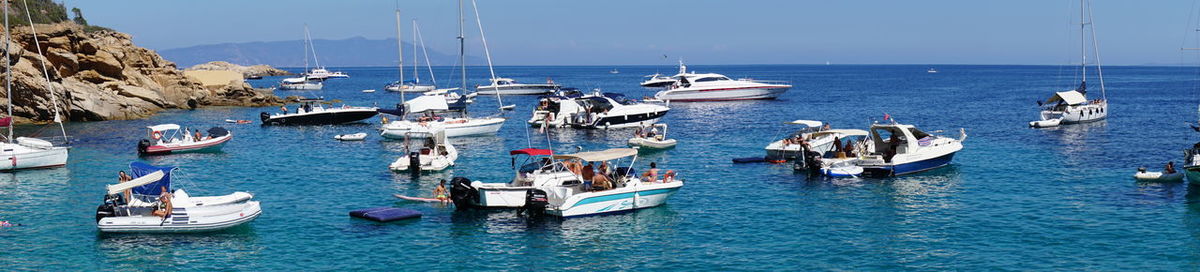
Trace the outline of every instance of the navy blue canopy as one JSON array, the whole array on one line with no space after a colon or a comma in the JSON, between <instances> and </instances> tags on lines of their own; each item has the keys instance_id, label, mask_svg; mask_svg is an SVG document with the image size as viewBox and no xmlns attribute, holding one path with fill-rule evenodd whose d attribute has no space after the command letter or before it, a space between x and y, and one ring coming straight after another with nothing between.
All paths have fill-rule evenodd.
<instances>
[{"instance_id":1,"label":"navy blue canopy","mask_svg":"<svg viewBox=\"0 0 1200 272\"><path fill-rule=\"evenodd\" d=\"M141 162L135 162L130 163L131 174L134 179L138 178L160 170L164 173L163 178L158 181L141 186L132 188L131 190L134 195L151 195L156 196L161 194L164 186L167 190L171 190L171 171L177 168L173 166L155 166Z\"/></svg>"},{"instance_id":2,"label":"navy blue canopy","mask_svg":"<svg viewBox=\"0 0 1200 272\"><path fill-rule=\"evenodd\" d=\"M377 109L377 112L387 114L398 116L403 116L405 113L405 109L403 105L401 104L397 104L395 109Z\"/></svg>"},{"instance_id":3,"label":"navy blue canopy","mask_svg":"<svg viewBox=\"0 0 1200 272\"><path fill-rule=\"evenodd\" d=\"M448 103L448 110L455 111L461 111L466 109L468 105L468 100L470 99L466 95L462 95L457 101L450 103Z\"/></svg>"}]
</instances>

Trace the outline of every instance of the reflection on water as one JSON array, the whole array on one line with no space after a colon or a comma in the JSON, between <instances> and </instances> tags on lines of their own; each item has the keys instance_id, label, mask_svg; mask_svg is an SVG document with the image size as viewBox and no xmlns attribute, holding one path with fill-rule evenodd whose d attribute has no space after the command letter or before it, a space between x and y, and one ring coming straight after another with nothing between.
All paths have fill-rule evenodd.
<instances>
[{"instance_id":1,"label":"reflection on water","mask_svg":"<svg viewBox=\"0 0 1200 272\"><path fill-rule=\"evenodd\" d=\"M245 225L213 233L178 234L98 234L94 249L103 255L103 260L107 263L116 264L121 268L144 269L150 268L170 270L184 268L192 269L197 268L188 264L193 262L224 263L226 268L237 268L253 262L266 247L258 244L257 235L252 227Z\"/></svg>"}]
</instances>

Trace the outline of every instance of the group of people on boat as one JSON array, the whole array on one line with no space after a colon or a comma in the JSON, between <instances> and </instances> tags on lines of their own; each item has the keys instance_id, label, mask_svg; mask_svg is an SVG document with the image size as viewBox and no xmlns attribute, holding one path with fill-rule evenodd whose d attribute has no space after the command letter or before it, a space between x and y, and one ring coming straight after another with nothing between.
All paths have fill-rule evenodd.
<instances>
[{"instance_id":1,"label":"group of people on boat","mask_svg":"<svg viewBox=\"0 0 1200 272\"><path fill-rule=\"evenodd\" d=\"M173 196L169 190L164 186L160 188L161 192L157 202L154 203L154 208L150 214L158 217L165 218L170 215L173 208L171 200ZM118 183L122 183L130 181L134 179L124 171L119 171L118 176ZM129 203L133 200L132 189L127 189L123 191L122 199L125 203Z\"/></svg>"},{"instance_id":2,"label":"group of people on boat","mask_svg":"<svg viewBox=\"0 0 1200 272\"><path fill-rule=\"evenodd\" d=\"M648 130L646 130L642 127L638 127L635 133L635 137L640 138L645 138L656 139L661 140L662 136L656 127L652 127Z\"/></svg>"},{"instance_id":3,"label":"group of people on boat","mask_svg":"<svg viewBox=\"0 0 1200 272\"><path fill-rule=\"evenodd\" d=\"M610 168L607 162L601 162L597 168L593 162L587 162L585 166L581 160L564 160L562 163L564 167L576 175L581 176L585 191L599 191L613 189L615 185L609 175L616 174Z\"/></svg>"}]
</instances>

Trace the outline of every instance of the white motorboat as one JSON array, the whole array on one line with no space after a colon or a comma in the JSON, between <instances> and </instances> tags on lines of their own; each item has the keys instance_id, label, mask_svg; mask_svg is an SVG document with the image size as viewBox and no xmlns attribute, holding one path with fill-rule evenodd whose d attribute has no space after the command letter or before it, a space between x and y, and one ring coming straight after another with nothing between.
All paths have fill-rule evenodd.
<instances>
[{"instance_id":1,"label":"white motorboat","mask_svg":"<svg viewBox=\"0 0 1200 272\"><path fill-rule=\"evenodd\" d=\"M512 168L514 172L514 178L508 183L486 183L478 181L471 182L461 178L452 179L451 185L452 199L457 195L457 208L462 209L473 207L492 208L517 208L525 206L526 196L531 190L535 189L534 184L541 184L563 180L574 180L578 178L560 163L552 160L553 151L546 149L527 148L509 151L512 158ZM519 157L525 157L519 167L517 163Z\"/></svg>"},{"instance_id":2,"label":"white motorboat","mask_svg":"<svg viewBox=\"0 0 1200 272\"><path fill-rule=\"evenodd\" d=\"M641 87L656 88L660 88L667 87L673 84L677 81L676 77L681 76L687 74L686 67L683 63L681 58L679 62L679 71L674 77L665 75L658 73L646 76L648 79L640 83Z\"/></svg>"},{"instance_id":3,"label":"white motorboat","mask_svg":"<svg viewBox=\"0 0 1200 272\"><path fill-rule=\"evenodd\" d=\"M1135 180L1143 182L1179 182L1184 180L1185 174L1182 172L1178 172L1178 171L1171 173L1148 171L1143 167L1138 169L1138 170L1133 176Z\"/></svg>"},{"instance_id":4,"label":"white motorboat","mask_svg":"<svg viewBox=\"0 0 1200 272\"><path fill-rule=\"evenodd\" d=\"M0 119L0 126L7 127L7 134L4 141L0 143L0 160L7 162L0 164L0 171L13 171L25 169L53 168L63 166L67 163L69 152L69 147L63 146L57 146L49 140L29 137L15 137L13 127L12 108L13 110L12 88L6 88L8 116ZM43 58L39 58L42 67L43 75L46 79L47 88L50 92L50 102L52 106L53 121L59 125L63 143L69 141L60 117L58 95L54 93L54 86L50 84L49 75L46 69L48 65ZM11 66L13 62L9 50L5 50L5 81L8 86L12 86ZM30 28L37 53L43 56L36 31L31 25ZM4 13L6 23L8 12Z\"/></svg>"},{"instance_id":5,"label":"white motorboat","mask_svg":"<svg viewBox=\"0 0 1200 272\"><path fill-rule=\"evenodd\" d=\"M782 82L745 79L734 80L720 74L709 73L703 74L689 73L675 76L676 81L666 89L655 94L655 98L665 101L678 102L717 101L751 100L774 99L789 90L792 86Z\"/></svg>"},{"instance_id":6,"label":"white motorboat","mask_svg":"<svg viewBox=\"0 0 1200 272\"><path fill-rule=\"evenodd\" d=\"M334 136L334 139L341 141L360 141L364 140L367 136L367 133L355 133L353 134L342 134Z\"/></svg>"},{"instance_id":7,"label":"white motorboat","mask_svg":"<svg viewBox=\"0 0 1200 272\"><path fill-rule=\"evenodd\" d=\"M927 73L934 74L934 73L938 73L938 71L937 70L933 68L929 68L927 71Z\"/></svg>"},{"instance_id":8,"label":"white motorboat","mask_svg":"<svg viewBox=\"0 0 1200 272\"><path fill-rule=\"evenodd\" d=\"M321 104L325 101L321 99L300 99L301 105L296 107L295 111L271 114L266 112L261 112L260 117L263 125L331 125L358 122L372 117L378 114L378 108L374 107L354 107L346 105L339 107L332 107L326 108Z\"/></svg>"},{"instance_id":9,"label":"white motorboat","mask_svg":"<svg viewBox=\"0 0 1200 272\"><path fill-rule=\"evenodd\" d=\"M247 223L261 215L261 209L258 201L253 201L251 194L244 192L235 192L229 195L208 197L193 197L182 189L174 189L171 184L171 173L174 167L158 167L139 162L130 163L131 172L135 178L130 181L107 186L107 193L103 204L96 208L96 227L102 232L172 233L179 232L202 232L222 230ZM173 192L169 202L159 201L158 198L163 189Z\"/></svg>"},{"instance_id":10,"label":"white motorboat","mask_svg":"<svg viewBox=\"0 0 1200 272\"><path fill-rule=\"evenodd\" d=\"M633 137L628 140L627 144L632 147L646 149L664 149L676 147L676 140L667 138L667 125L659 123L660 124L654 124L649 131L645 133L641 130Z\"/></svg>"},{"instance_id":11,"label":"white motorboat","mask_svg":"<svg viewBox=\"0 0 1200 272\"><path fill-rule=\"evenodd\" d=\"M868 134L867 131L855 129L830 129L825 127L821 121L809 120L794 120L784 124L800 126L801 128L793 132L782 139L774 141L765 147L767 157L777 161L783 161L795 159L801 157L804 150L802 143L806 143L810 146L808 151L813 151L823 156L829 152L842 149L842 143L854 137L864 137Z\"/></svg>"},{"instance_id":12,"label":"white motorboat","mask_svg":"<svg viewBox=\"0 0 1200 272\"><path fill-rule=\"evenodd\" d=\"M602 93L598 91L592 94L576 97L572 95L546 96L541 98L531 117L526 123L534 127L546 126L551 127L567 127L597 129L603 129L648 126L657 122L671 109L665 105L648 103L641 103L616 93Z\"/></svg>"},{"instance_id":13,"label":"white motorboat","mask_svg":"<svg viewBox=\"0 0 1200 272\"><path fill-rule=\"evenodd\" d=\"M366 90L362 90L361 92L366 93L373 93L377 91L374 89L364 89Z\"/></svg>"},{"instance_id":14,"label":"white motorboat","mask_svg":"<svg viewBox=\"0 0 1200 272\"><path fill-rule=\"evenodd\" d=\"M321 80L329 78L349 78L350 76L343 72L338 71L336 72L332 72L320 66L318 60L318 67L311 70L305 73L304 76L310 80L314 79ZM316 59L315 54L315 48L314 51L314 60Z\"/></svg>"},{"instance_id":15,"label":"white motorboat","mask_svg":"<svg viewBox=\"0 0 1200 272\"><path fill-rule=\"evenodd\" d=\"M960 128L960 138L956 139L935 135L922 131L911 125L898 124L894 122L888 124L873 124L869 130L870 149L860 156L858 165L864 168L864 175L870 177L886 177L904 175L934 169L948 165L952 160L955 154L963 148L962 142L966 139L965 131Z\"/></svg>"},{"instance_id":16,"label":"white motorboat","mask_svg":"<svg viewBox=\"0 0 1200 272\"><path fill-rule=\"evenodd\" d=\"M286 78L280 81L279 89L284 90L321 90L323 87L323 80L328 76L322 73L315 76L309 70L309 52L312 52L313 59L316 59L315 47L313 48L307 25L304 26L305 34L304 55L305 71L300 77ZM318 68L317 70L328 72L326 70Z\"/></svg>"},{"instance_id":17,"label":"white motorboat","mask_svg":"<svg viewBox=\"0 0 1200 272\"><path fill-rule=\"evenodd\" d=\"M489 95L493 95L497 94L504 95L539 95L552 93L559 89L561 86L548 79L546 83L522 83L510 78L493 78L490 85L477 86L476 90L478 94Z\"/></svg>"},{"instance_id":18,"label":"white motorboat","mask_svg":"<svg viewBox=\"0 0 1200 272\"><path fill-rule=\"evenodd\" d=\"M501 117L486 117L478 118L470 117L461 111L451 111L443 95L432 94L419 96L404 103L401 112L388 112L394 115L400 115L402 119L389 122L381 127L381 136L390 139L404 139L414 135L408 135L409 132L422 132L427 133L419 135L432 135L435 131L444 130L447 137L456 137L478 135L495 134L503 125L505 118Z\"/></svg>"},{"instance_id":19,"label":"white motorboat","mask_svg":"<svg viewBox=\"0 0 1200 272\"><path fill-rule=\"evenodd\" d=\"M457 150L447 140L445 131L437 131L433 133L423 132L408 132L405 141L405 156L401 157L388 166L393 171L412 171L416 172L425 171L442 171L449 167L454 165L458 155Z\"/></svg>"},{"instance_id":20,"label":"white motorboat","mask_svg":"<svg viewBox=\"0 0 1200 272\"><path fill-rule=\"evenodd\" d=\"M636 161L637 150L630 148L619 148L608 150L553 156L556 160L573 160L591 162L617 161L630 157L630 167L620 167L609 173L596 173L606 177L612 181L612 188L599 188L598 184L589 191L590 182L568 171L564 172L560 162L541 167L539 172L535 172L529 189L519 189L523 186L503 185L492 187L478 182L472 183L467 179L457 178L452 181L451 198L457 207L488 207L479 205L484 196L494 193L507 193L506 199L522 198L519 206L533 214L545 213L560 217L571 217L623 212L662 205L667 199L684 185L683 181L675 177L654 178L650 180L641 180L632 166ZM508 187L500 190L488 190L501 187ZM515 201L505 201L513 206Z\"/></svg>"},{"instance_id":21,"label":"white motorboat","mask_svg":"<svg viewBox=\"0 0 1200 272\"><path fill-rule=\"evenodd\" d=\"M611 74L619 74L620 72L615 68L611 70L608 72Z\"/></svg>"},{"instance_id":22,"label":"white motorboat","mask_svg":"<svg viewBox=\"0 0 1200 272\"><path fill-rule=\"evenodd\" d=\"M140 155L158 155L201 152L217 152L234 136L227 130L220 127L214 127L207 130L208 134L206 137L200 138L198 129L194 134L187 129L175 124L162 124L147 127L147 138L142 139L137 146L137 150Z\"/></svg>"},{"instance_id":23,"label":"white motorboat","mask_svg":"<svg viewBox=\"0 0 1200 272\"><path fill-rule=\"evenodd\" d=\"M279 89L284 90L321 90L323 87L323 82L319 81L305 81L297 83L280 82Z\"/></svg>"},{"instance_id":24,"label":"white motorboat","mask_svg":"<svg viewBox=\"0 0 1200 272\"><path fill-rule=\"evenodd\" d=\"M1080 37L1083 42L1081 46L1080 84L1073 90L1057 92L1044 103L1039 100L1038 104L1042 108L1039 115L1040 120L1030 122L1028 126L1036 128L1053 127L1061 125L1092 122L1107 119L1107 98L1098 48L1094 52L1097 60L1095 64L1100 85L1101 99L1087 100L1088 58L1087 33L1090 27L1093 48L1097 48L1094 25L1090 23L1091 17L1089 3L1082 1L1081 6Z\"/></svg>"}]
</instances>

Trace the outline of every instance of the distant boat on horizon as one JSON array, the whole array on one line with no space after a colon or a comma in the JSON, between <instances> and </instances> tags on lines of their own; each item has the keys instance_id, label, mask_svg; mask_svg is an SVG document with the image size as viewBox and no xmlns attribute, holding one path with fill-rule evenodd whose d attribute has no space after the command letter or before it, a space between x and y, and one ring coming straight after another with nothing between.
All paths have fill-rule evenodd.
<instances>
[{"instance_id":1,"label":"distant boat on horizon","mask_svg":"<svg viewBox=\"0 0 1200 272\"><path fill-rule=\"evenodd\" d=\"M619 74L620 72L615 68L611 70L608 72L611 74Z\"/></svg>"},{"instance_id":2,"label":"distant boat on horizon","mask_svg":"<svg viewBox=\"0 0 1200 272\"><path fill-rule=\"evenodd\" d=\"M927 70L927 73L934 74L939 72L934 68L933 69L932 67Z\"/></svg>"}]
</instances>

